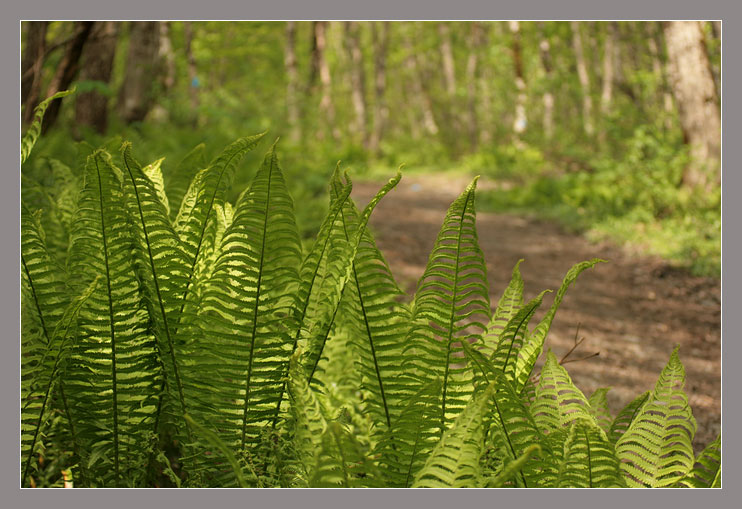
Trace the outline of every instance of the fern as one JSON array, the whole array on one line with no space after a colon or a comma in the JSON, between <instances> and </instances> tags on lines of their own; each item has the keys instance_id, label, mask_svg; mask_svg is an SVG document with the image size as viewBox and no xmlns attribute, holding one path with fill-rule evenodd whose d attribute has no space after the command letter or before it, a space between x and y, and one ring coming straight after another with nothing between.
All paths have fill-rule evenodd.
<instances>
[{"instance_id":1,"label":"fern","mask_svg":"<svg viewBox=\"0 0 742 509\"><path fill-rule=\"evenodd\" d=\"M683 389L685 375L684 368L679 359L676 348L673 352L668 363L663 370L652 393L643 405L629 427L616 443L616 451L629 486L640 486L657 487L670 486L684 477L692 467L694 459L692 441L696 428L696 424Z\"/></svg>"},{"instance_id":2,"label":"fern","mask_svg":"<svg viewBox=\"0 0 742 509\"><path fill-rule=\"evenodd\" d=\"M21 165L25 162L30 154L41 132L43 118L46 110L53 101L67 96L74 93L75 88L65 91L61 91L54 94L40 103L34 110L34 118L30 126L21 141Z\"/></svg>"},{"instance_id":3,"label":"fern","mask_svg":"<svg viewBox=\"0 0 742 509\"><path fill-rule=\"evenodd\" d=\"M682 479L676 484L685 487L710 488L721 488L721 438L719 435L715 440L704 449L696 459L694 468Z\"/></svg>"},{"instance_id":4,"label":"fern","mask_svg":"<svg viewBox=\"0 0 742 509\"><path fill-rule=\"evenodd\" d=\"M604 431L592 422L584 420L578 420L569 426L566 436L563 440L563 448L560 455L559 471L554 487L625 487L625 482L614 451L613 446L607 438Z\"/></svg>"}]
</instances>

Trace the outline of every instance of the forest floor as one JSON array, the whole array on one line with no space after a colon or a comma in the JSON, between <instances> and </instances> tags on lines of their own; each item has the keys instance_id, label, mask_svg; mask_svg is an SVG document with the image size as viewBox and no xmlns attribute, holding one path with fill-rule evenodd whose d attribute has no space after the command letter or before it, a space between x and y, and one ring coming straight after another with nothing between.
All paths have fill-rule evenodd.
<instances>
[{"instance_id":1,"label":"forest floor","mask_svg":"<svg viewBox=\"0 0 742 509\"><path fill-rule=\"evenodd\" d=\"M697 453L719 435L721 419L721 284L719 279L692 276L657 258L644 256L608 243L593 244L580 235L568 233L554 223L519 216L477 212L477 227L479 242L487 265L491 304L493 308L510 280L513 267L520 258L525 259L520 268L525 284L524 298L528 301L546 288L556 291L569 268L576 263L596 257L608 260L582 273L568 291L553 322L546 344L560 359L574 346L576 332L586 340L567 358L576 360L598 351L599 356L566 364L574 384L588 396L598 387L612 387L607 396L612 416L641 393L653 388L674 347L680 345L679 354L686 371L686 392L698 425L694 446ZM468 178L448 175L404 176L398 187L381 201L372 215L370 223L377 242L400 286L412 296L423 272L448 207L469 182ZM383 182L354 182L353 198L362 208L379 189ZM551 303L554 294L547 294L541 309L532 323L537 323ZM483 177L478 184L478 190L494 185Z\"/></svg>"}]
</instances>

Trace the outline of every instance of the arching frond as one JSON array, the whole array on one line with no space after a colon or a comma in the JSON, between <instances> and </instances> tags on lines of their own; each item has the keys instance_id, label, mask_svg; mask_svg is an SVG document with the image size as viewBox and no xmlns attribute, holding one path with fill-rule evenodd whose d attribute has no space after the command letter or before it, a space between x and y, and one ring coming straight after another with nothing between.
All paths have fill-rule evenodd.
<instances>
[{"instance_id":1,"label":"arching frond","mask_svg":"<svg viewBox=\"0 0 742 509\"><path fill-rule=\"evenodd\" d=\"M40 103L34 110L34 118L26 133L21 141L21 163L24 163L30 154L41 132L42 121L47 108L55 100L69 95L75 93L75 87L69 90L57 92Z\"/></svg>"},{"instance_id":2,"label":"arching frond","mask_svg":"<svg viewBox=\"0 0 742 509\"><path fill-rule=\"evenodd\" d=\"M606 396L610 388L604 387L595 390L588 399L589 405L589 410L602 430L608 433L611 427L613 420L608 407L607 396Z\"/></svg>"},{"instance_id":3,"label":"arching frond","mask_svg":"<svg viewBox=\"0 0 742 509\"><path fill-rule=\"evenodd\" d=\"M500 339L501 334L510 321L523 305L524 301L523 298L524 282L520 273L519 267L524 259L520 259L513 268L511 280L499 300L482 340L482 350L486 356L492 357L496 349Z\"/></svg>"},{"instance_id":4,"label":"arching frond","mask_svg":"<svg viewBox=\"0 0 742 509\"><path fill-rule=\"evenodd\" d=\"M310 483L310 487L324 488L335 487L380 487L381 475L368 456L362 445L337 422L330 422L322 437L322 446L317 456L317 462Z\"/></svg>"},{"instance_id":5,"label":"arching frond","mask_svg":"<svg viewBox=\"0 0 742 509\"><path fill-rule=\"evenodd\" d=\"M694 460L692 440L696 430L696 423L683 388L685 380L684 368L675 348L668 363L663 370L652 393L643 405L629 427L616 443L616 451L628 485L634 487L659 487L670 486L682 478L691 470Z\"/></svg>"},{"instance_id":6,"label":"arching frond","mask_svg":"<svg viewBox=\"0 0 742 509\"><path fill-rule=\"evenodd\" d=\"M618 487L626 487L613 446L607 438L604 431L592 422L585 420L577 420L570 425L560 453L559 471L554 487L590 488L597 487L605 488Z\"/></svg>"},{"instance_id":7,"label":"arching frond","mask_svg":"<svg viewBox=\"0 0 742 509\"><path fill-rule=\"evenodd\" d=\"M625 432L638 414L642 406L648 399L652 391L646 391L637 397L620 411L612 422L608 432L608 436L611 442L615 445L618 440Z\"/></svg>"},{"instance_id":8,"label":"arching frond","mask_svg":"<svg viewBox=\"0 0 742 509\"><path fill-rule=\"evenodd\" d=\"M694 468L682 479L678 481L677 486L703 488L721 488L721 436L717 436L715 440L704 449L696 459Z\"/></svg>"}]
</instances>

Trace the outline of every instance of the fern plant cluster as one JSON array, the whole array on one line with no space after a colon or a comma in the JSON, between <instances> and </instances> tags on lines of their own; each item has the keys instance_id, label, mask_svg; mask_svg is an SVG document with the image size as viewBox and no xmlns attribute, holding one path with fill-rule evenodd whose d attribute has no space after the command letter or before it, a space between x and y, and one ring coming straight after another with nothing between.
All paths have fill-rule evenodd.
<instances>
[{"instance_id":1,"label":"fern plant cluster","mask_svg":"<svg viewBox=\"0 0 742 509\"><path fill-rule=\"evenodd\" d=\"M639 396L614 417L608 413L605 388L586 398L550 351L540 372L534 369L554 316L569 286L599 259L576 264L566 275L547 313L535 326L530 323L546 292L525 303L519 265L492 312L484 260L477 242L474 202L476 179L450 206L414 298L409 302L396 283L367 226L374 207L401 179L397 173L362 210L351 199L352 180L337 169L330 182L330 208L313 246L303 253L293 210L274 145L235 205L225 200L239 161L263 136L240 138L197 173L184 191L166 186L160 160L141 166L126 142L115 158L104 149L90 150L77 168L47 160L57 183L52 190L24 179L22 214L22 262L21 485L34 487L50 477L48 459L55 452L65 483L86 487L141 487L166 485L189 487L708 487L720 485L720 438L695 458L692 443L696 425L683 389L684 373L676 348L653 390ZM22 144L22 160L26 159L38 134L44 103Z\"/></svg>"}]
</instances>

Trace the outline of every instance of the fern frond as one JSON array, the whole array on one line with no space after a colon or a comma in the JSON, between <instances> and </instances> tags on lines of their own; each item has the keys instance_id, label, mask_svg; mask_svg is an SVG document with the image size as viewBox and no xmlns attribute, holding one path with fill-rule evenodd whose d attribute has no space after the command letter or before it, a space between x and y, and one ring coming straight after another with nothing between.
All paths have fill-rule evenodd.
<instances>
[{"instance_id":1,"label":"fern frond","mask_svg":"<svg viewBox=\"0 0 742 509\"><path fill-rule=\"evenodd\" d=\"M189 349L198 361L190 378L189 399L189 413L202 422L208 422L217 429L221 439L239 454L247 453L249 445L256 442L262 426L272 418L283 388L283 377L290 357L291 333L295 328L291 311L293 296L298 286L298 267L300 260L300 244L293 211L293 203L286 187L274 148L271 148L248 190L237 203L232 222L225 231L211 277L204 288L197 321L198 329L188 330L195 338Z\"/></svg>"},{"instance_id":2,"label":"fern frond","mask_svg":"<svg viewBox=\"0 0 742 509\"><path fill-rule=\"evenodd\" d=\"M521 390L530 376L536 361L543 351L543 345L556 313L570 285L574 283L579 275L585 270L605 261L594 257L594 259L576 264L567 272L559 289L556 293L554 300L549 310L531 334L528 335L527 341L519 351L516 369L517 382L516 389Z\"/></svg>"},{"instance_id":3,"label":"fern frond","mask_svg":"<svg viewBox=\"0 0 742 509\"><path fill-rule=\"evenodd\" d=\"M163 157L143 167L142 170L143 174L153 183L158 199L164 207L167 214L169 217L170 209L168 198L165 191L163 175L161 165L165 158Z\"/></svg>"},{"instance_id":4,"label":"fern frond","mask_svg":"<svg viewBox=\"0 0 742 509\"><path fill-rule=\"evenodd\" d=\"M604 431L592 422L581 420L570 425L560 453L559 471L554 487L585 488L600 488L625 487L625 482L613 446L607 438Z\"/></svg>"},{"instance_id":5,"label":"fern frond","mask_svg":"<svg viewBox=\"0 0 742 509\"><path fill-rule=\"evenodd\" d=\"M487 388L475 395L459 415L451 428L446 431L422 468L416 475L412 487L479 487L483 484L480 466L480 459L484 449L485 432L484 419L495 389L494 384L490 384Z\"/></svg>"},{"instance_id":6,"label":"fern frond","mask_svg":"<svg viewBox=\"0 0 742 509\"><path fill-rule=\"evenodd\" d=\"M103 280L80 310L77 339L70 347L70 358L65 375L65 388L82 453L81 459L91 475L90 483L95 486L134 486L140 483L145 472L146 462L153 443L152 436L160 373L155 341L148 332L149 321L148 312L140 307L140 289L132 257L133 239L129 223L120 170L112 165L110 157L106 152L98 151L88 158L84 187L81 192L77 219L71 236L70 261L70 275L74 284L87 284L97 276Z\"/></svg>"},{"instance_id":7,"label":"fern frond","mask_svg":"<svg viewBox=\"0 0 742 509\"><path fill-rule=\"evenodd\" d=\"M500 336L510 321L522 307L524 303L523 296L524 282L520 273L519 266L524 260L520 259L513 268L511 280L499 300L496 308L487 326L487 330L483 336L481 349L486 356L492 358L499 342Z\"/></svg>"},{"instance_id":8,"label":"fern frond","mask_svg":"<svg viewBox=\"0 0 742 509\"><path fill-rule=\"evenodd\" d=\"M642 406L648 399L652 391L646 391L623 408L612 422L608 432L608 436L611 442L615 445L618 440L625 432L638 414Z\"/></svg>"},{"instance_id":9,"label":"fern frond","mask_svg":"<svg viewBox=\"0 0 742 509\"><path fill-rule=\"evenodd\" d=\"M40 103L34 110L34 118L26 133L21 141L21 164L24 163L30 154L41 132L42 121L47 108L55 100L69 95L75 92L75 87L66 91L61 91L54 94Z\"/></svg>"},{"instance_id":10,"label":"fern frond","mask_svg":"<svg viewBox=\"0 0 742 509\"><path fill-rule=\"evenodd\" d=\"M719 435L715 440L704 449L696 459L694 468L682 479L676 484L679 486L685 487L708 488L721 488L721 436Z\"/></svg>"},{"instance_id":11,"label":"fern frond","mask_svg":"<svg viewBox=\"0 0 742 509\"><path fill-rule=\"evenodd\" d=\"M591 395L588 400L590 412L602 430L608 433L611 427L613 420L609 410L606 396L610 388L605 387L596 389Z\"/></svg>"},{"instance_id":12,"label":"fern frond","mask_svg":"<svg viewBox=\"0 0 742 509\"><path fill-rule=\"evenodd\" d=\"M185 195L189 188L190 184L198 171L207 167L207 162L204 157L205 143L200 143L184 156L181 160L168 174L164 175L166 184L165 188L170 206L171 219L174 221L179 211Z\"/></svg>"},{"instance_id":13,"label":"fern frond","mask_svg":"<svg viewBox=\"0 0 742 509\"><path fill-rule=\"evenodd\" d=\"M694 459L692 440L696 430L696 423L683 388L685 379L684 368L678 356L676 347L661 374L651 395L641 408L629 427L616 443L616 451L629 486L636 487L661 487L670 486L685 476L693 466Z\"/></svg>"},{"instance_id":14,"label":"fern frond","mask_svg":"<svg viewBox=\"0 0 742 509\"><path fill-rule=\"evenodd\" d=\"M24 463L21 485L25 486L32 460L36 452L47 423L50 397L58 380L59 372L64 369L66 343L76 323L81 307L96 289L99 279L95 279L80 295L73 299L56 323L55 329L51 332L44 328L46 340L42 348L40 344L29 344L28 336L24 335L23 352L21 366L21 399L22 403L21 416L21 456ZM74 426L70 423L72 435L74 439ZM43 321L43 314L39 313L39 318Z\"/></svg>"},{"instance_id":15,"label":"fern frond","mask_svg":"<svg viewBox=\"0 0 742 509\"><path fill-rule=\"evenodd\" d=\"M467 188L452 204L447 213L415 296L411 325L406 337L404 354L410 359L408 372L413 381L410 387L419 387L431 380L440 378L442 382L437 426L442 434L466 405L471 384L471 371L463 362L463 348L460 342L476 340L485 331L490 311L486 270L481 250L478 245L475 222L474 196L477 178ZM414 390L407 393L408 398Z\"/></svg>"},{"instance_id":16,"label":"fern frond","mask_svg":"<svg viewBox=\"0 0 742 509\"><path fill-rule=\"evenodd\" d=\"M537 443L527 448L521 456L507 464L496 476L487 481L486 487L493 488L497 488L504 487L506 483L512 479L524 466L528 462L532 455L541 451L541 448Z\"/></svg>"},{"instance_id":17,"label":"fern frond","mask_svg":"<svg viewBox=\"0 0 742 509\"><path fill-rule=\"evenodd\" d=\"M381 475L368 456L362 445L337 422L330 422L322 437L322 446L317 456L317 461L312 478L310 482L310 487L326 488L333 487L380 487Z\"/></svg>"},{"instance_id":18,"label":"fern frond","mask_svg":"<svg viewBox=\"0 0 742 509\"><path fill-rule=\"evenodd\" d=\"M578 420L586 419L598 427L598 423L590 411L590 405L584 395L572 382L570 377L565 368L560 365L553 353L549 350L546 362L541 370L539 383L536 390L536 398L531 407L532 413L535 421L543 432L549 432L567 426Z\"/></svg>"}]
</instances>

